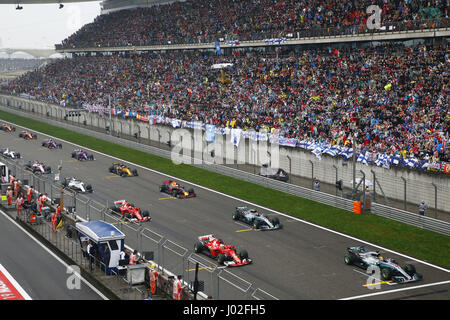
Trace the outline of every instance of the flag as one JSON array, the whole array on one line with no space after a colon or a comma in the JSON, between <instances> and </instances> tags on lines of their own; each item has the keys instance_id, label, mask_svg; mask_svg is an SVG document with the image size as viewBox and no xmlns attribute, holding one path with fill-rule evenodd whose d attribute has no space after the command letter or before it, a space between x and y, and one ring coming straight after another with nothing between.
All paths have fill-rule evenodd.
<instances>
[{"instance_id":1,"label":"flag","mask_svg":"<svg viewBox=\"0 0 450 320\"><path fill-rule=\"evenodd\" d=\"M320 160L321 160L322 148L318 147L316 147L313 151L312 149L312 153Z\"/></svg>"},{"instance_id":2,"label":"flag","mask_svg":"<svg viewBox=\"0 0 450 320\"><path fill-rule=\"evenodd\" d=\"M233 128L232 130L231 128L231 144L232 142L234 146L238 147L239 145L240 140L241 136L241 129L237 129Z\"/></svg>"},{"instance_id":3,"label":"flag","mask_svg":"<svg viewBox=\"0 0 450 320\"><path fill-rule=\"evenodd\" d=\"M215 126L213 125L208 125L210 124L206 125L205 126L205 140L208 142L214 142L215 140Z\"/></svg>"},{"instance_id":4,"label":"flag","mask_svg":"<svg viewBox=\"0 0 450 320\"><path fill-rule=\"evenodd\" d=\"M361 153L358 155L357 162L360 162L366 165L367 167L368 165L368 160L366 156L367 156L367 152L366 154Z\"/></svg>"}]
</instances>

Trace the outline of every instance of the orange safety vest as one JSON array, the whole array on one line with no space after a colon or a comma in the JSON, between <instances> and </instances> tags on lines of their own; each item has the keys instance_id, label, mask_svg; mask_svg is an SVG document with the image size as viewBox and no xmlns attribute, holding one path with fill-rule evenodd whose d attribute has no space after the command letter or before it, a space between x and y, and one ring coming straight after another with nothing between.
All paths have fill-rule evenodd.
<instances>
[{"instance_id":1,"label":"orange safety vest","mask_svg":"<svg viewBox=\"0 0 450 320\"><path fill-rule=\"evenodd\" d=\"M8 205L11 205L12 204L12 200L13 192L11 189L8 189L6 192L8 203Z\"/></svg>"},{"instance_id":2,"label":"orange safety vest","mask_svg":"<svg viewBox=\"0 0 450 320\"><path fill-rule=\"evenodd\" d=\"M27 201L30 202L31 202L31 196L33 191L32 188L29 188L27 192Z\"/></svg>"},{"instance_id":3,"label":"orange safety vest","mask_svg":"<svg viewBox=\"0 0 450 320\"><path fill-rule=\"evenodd\" d=\"M137 256L133 254L130 256L129 265L136 265L137 261Z\"/></svg>"},{"instance_id":4,"label":"orange safety vest","mask_svg":"<svg viewBox=\"0 0 450 320\"><path fill-rule=\"evenodd\" d=\"M157 279L159 275L159 273L156 269L154 270L150 270L150 284L151 294L154 295L156 293Z\"/></svg>"},{"instance_id":5,"label":"orange safety vest","mask_svg":"<svg viewBox=\"0 0 450 320\"><path fill-rule=\"evenodd\" d=\"M18 198L16 201L17 212L18 214L22 212L22 210L23 198Z\"/></svg>"},{"instance_id":6,"label":"orange safety vest","mask_svg":"<svg viewBox=\"0 0 450 320\"><path fill-rule=\"evenodd\" d=\"M58 217L61 213L61 207L59 204L56 210L56 214Z\"/></svg>"},{"instance_id":7,"label":"orange safety vest","mask_svg":"<svg viewBox=\"0 0 450 320\"><path fill-rule=\"evenodd\" d=\"M54 211L54 213L52 213L52 229L54 233L56 231L57 221L57 215Z\"/></svg>"},{"instance_id":8,"label":"orange safety vest","mask_svg":"<svg viewBox=\"0 0 450 320\"><path fill-rule=\"evenodd\" d=\"M19 189L20 188L20 184L17 182L14 187L14 197L17 198Z\"/></svg>"},{"instance_id":9,"label":"orange safety vest","mask_svg":"<svg viewBox=\"0 0 450 320\"><path fill-rule=\"evenodd\" d=\"M181 293L183 288L181 281L178 279L177 278L174 282L173 287L173 299L176 300L181 300Z\"/></svg>"}]
</instances>

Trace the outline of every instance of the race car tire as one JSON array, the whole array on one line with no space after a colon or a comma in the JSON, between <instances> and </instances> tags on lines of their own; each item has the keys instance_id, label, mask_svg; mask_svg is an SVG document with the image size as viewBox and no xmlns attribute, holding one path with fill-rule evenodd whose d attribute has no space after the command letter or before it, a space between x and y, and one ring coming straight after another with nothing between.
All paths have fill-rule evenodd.
<instances>
[{"instance_id":1,"label":"race car tire","mask_svg":"<svg viewBox=\"0 0 450 320\"><path fill-rule=\"evenodd\" d=\"M89 155L88 158L88 160L94 160L94 156L93 155Z\"/></svg>"},{"instance_id":2,"label":"race car tire","mask_svg":"<svg viewBox=\"0 0 450 320\"><path fill-rule=\"evenodd\" d=\"M134 203L130 203L131 208L132 207L135 207Z\"/></svg>"},{"instance_id":3,"label":"race car tire","mask_svg":"<svg viewBox=\"0 0 450 320\"><path fill-rule=\"evenodd\" d=\"M125 213L125 218L130 219L132 218L132 215L129 213Z\"/></svg>"},{"instance_id":4,"label":"race car tire","mask_svg":"<svg viewBox=\"0 0 450 320\"><path fill-rule=\"evenodd\" d=\"M196 242L194 245L194 252L197 253L201 253L203 251L204 247L203 243L199 241L200 242Z\"/></svg>"},{"instance_id":5,"label":"race car tire","mask_svg":"<svg viewBox=\"0 0 450 320\"><path fill-rule=\"evenodd\" d=\"M89 183L87 186L86 184L86 191L90 193L94 192L93 191L92 187Z\"/></svg>"},{"instance_id":6,"label":"race car tire","mask_svg":"<svg viewBox=\"0 0 450 320\"><path fill-rule=\"evenodd\" d=\"M218 263L219 265L223 265L226 260L227 260L225 255L223 254L219 254L217 258Z\"/></svg>"},{"instance_id":7,"label":"race car tire","mask_svg":"<svg viewBox=\"0 0 450 320\"><path fill-rule=\"evenodd\" d=\"M21 133L19 133L19 137L23 138L25 136Z\"/></svg>"},{"instance_id":8,"label":"race car tire","mask_svg":"<svg viewBox=\"0 0 450 320\"><path fill-rule=\"evenodd\" d=\"M345 253L344 260L345 264L350 265L354 264L355 258L354 254L348 253L346 255Z\"/></svg>"},{"instance_id":9,"label":"race car tire","mask_svg":"<svg viewBox=\"0 0 450 320\"><path fill-rule=\"evenodd\" d=\"M149 211L145 210L144 212L143 210L142 216L146 218L150 216L150 215Z\"/></svg>"},{"instance_id":10,"label":"race car tire","mask_svg":"<svg viewBox=\"0 0 450 320\"><path fill-rule=\"evenodd\" d=\"M241 260L246 259L248 259L248 254L246 250L241 250L239 254L239 256Z\"/></svg>"},{"instance_id":11,"label":"race car tire","mask_svg":"<svg viewBox=\"0 0 450 320\"><path fill-rule=\"evenodd\" d=\"M413 276L416 272L415 266L411 264L406 264L404 267L405 272L410 276Z\"/></svg>"},{"instance_id":12,"label":"race car tire","mask_svg":"<svg viewBox=\"0 0 450 320\"><path fill-rule=\"evenodd\" d=\"M114 173L114 166L110 166L112 167L109 167L109 172Z\"/></svg>"},{"instance_id":13,"label":"race car tire","mask_svg":"<svg viewBox=\"0 0 450 320\"><path fill-rule=\"evenodd\" d=\"M132 171L132 175L134 176L138 176L138 173L136 169L135 169L133 170Z\"/></svg>"},{"instance_id":14,"label":"race car tire","mask_svg":"<svg viewBox=\"0 0 450 320\"><path fill-rule=\"evenodd\" d=\"M388 268L382 268L381 271L381 276L384 281L388 281L391 280L392 276L392 270Z\"/></svg>"},{"instance_id":15,"label":"race car tire","mask_svg":"<svg viewBox=\"0 0 450 320\"><path fill-rule=\"evenodd\" d=\"M71 153L71 157L74 158L76 157L76 153L72 152L74 153Z\"/></svg>"},{"instance_id":16,"label":"race car tire","mask_svg":"<svg viewBox=\"0 0 450 320\"><path fill-rule=\"evenodd\" d=\"M189 194L195 194L194 189L190 188L188 191Z\"/></svg>"},{"instance_id":17,"label":"race car tire","mask_svg":"<svg viewBox=\"0 0 450 320\"><path fill-rule=\"evenodd\" d=\"M261 225L261 222L256 220L253 222L253 228L256 229L260 229Z\"/></svg>"},{"instance_id":18,"label":"race car tire","mask_svg":"<svg viewBox=\"0 0 450 320\"><path fill-rule=\"evenodd\" d=\"M233 212L232 217L233 220L239 220L239 214L237 212Z\"/></svg>"},{"instance_id":19,"label":"race car tire","mask_svg":"<svg viewBox=\"0 0 450 320\"><path fill-rule=\"evenodd\" d=\"M20 153L16 153L15 158L20 159L21 157Z\"/></svg>"},{"instance_id":20,"label":"race car tire","mask_svg":"<svg viewBox=\"0 0 450 320\"><path fill-rule=\"evenodd\" d=\"M280 225L280 222L278 218L276 217L271 220L273 221L271 221L274 226L279 225Z\"/></svg>"}]
</instances>

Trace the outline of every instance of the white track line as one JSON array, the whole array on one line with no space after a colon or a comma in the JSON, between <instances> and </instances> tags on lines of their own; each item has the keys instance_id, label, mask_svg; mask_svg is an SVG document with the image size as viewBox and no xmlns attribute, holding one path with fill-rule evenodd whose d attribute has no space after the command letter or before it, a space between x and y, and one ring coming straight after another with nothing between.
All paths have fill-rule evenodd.
<instances>
[{"instance_id":1,"label":"white track line","mask_svg":"<svg viewBox=\"0 0 450 320\"><path fill-rule=\"evenodd\" d=\"M450 280L446 281L445 281L428 284L421 285L417 286L402 288L379 292L368 294L344 298L338 300L352 300L370 297L380 295L393 293L422 288L440 285L446 284L450 284Z\"/></svg>"},{"instance_id":2,"label":"white track line","mask_svg":"<svg viewBox=\"0 0 450 320\"><path fill-rule=\"evenodd\" d=\"M6 121L3 121L31 131L36 132L42 135L56 139L80 148L92 151L104 156L124 162L148 171L190 184L194 186L220 195L238 201L263 209L287 218L295 220L331 233L381 249L412 260L448 273L450 273L450 270L432 264L398 252L380 246L339 232L292 216L245 200L202 186L180 178L145 167L141 165L106 154L99 151L58 138L41 132Z\"/></svg>"},{"instance_id":3,"label":"white track line","mask_svg":"<svg viewBox=\"0 0 450 320\"><path fill-rule=\"evenodd\" d=\"M4 215L10 222L14 224L23 232L28 236L37 244L53 257L59 262L67 268L70 266L49 249L40 242L31 234L21 226L7 214L2 210L0 210L0 213ZM105 296L95 287L78 273L74 270L73 269L73 273L78 277L92 290L96 293L103 299L106 300L110 300Z\"/></svg>"}]
</instances>

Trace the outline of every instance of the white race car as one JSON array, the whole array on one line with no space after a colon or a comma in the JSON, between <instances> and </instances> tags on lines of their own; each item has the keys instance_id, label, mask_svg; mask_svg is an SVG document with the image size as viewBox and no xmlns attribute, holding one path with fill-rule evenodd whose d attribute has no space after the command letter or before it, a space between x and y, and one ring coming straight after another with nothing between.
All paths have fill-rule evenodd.
<instances>
[{"instance_id":1,"label":"white race car","mask_svg":"<svg viewBox=\"0 0 450 320\"><path fill-rule=\"evenodd\" d=\"M76 192L83 193L92 193L93 189L91 185L90 184L86 184L82 181L74 177L66 177L62 182L63 187L66 188L70 189Z\"/></svg>"},{"instance_id":2,"label":"white race car","mask_svg":"<svg viewBox=\"0 0 450 320\"><path fill-rule=\"evenodd\" d=\"M16 159L20 159L21 156L20 153L13 151L15 150L11 150L8 148L4 148L0 149L0 154L6 158Z\"/></svg>"},{"instance_id":3,"label":"white race car","mask_svg":"<svg viewBox=\"0 0 450 320\"><path fill-rule=\"evenodd\" d=\"M50 174L51 172L51 167L47 166L46 166L38 161L30 161L26 164L25 165L25 169L34 172L32 173L43 174Z\"/></svg>"}]
</instances>

